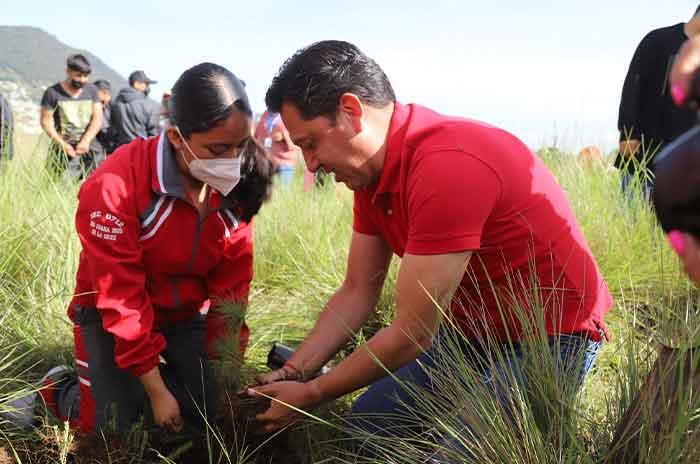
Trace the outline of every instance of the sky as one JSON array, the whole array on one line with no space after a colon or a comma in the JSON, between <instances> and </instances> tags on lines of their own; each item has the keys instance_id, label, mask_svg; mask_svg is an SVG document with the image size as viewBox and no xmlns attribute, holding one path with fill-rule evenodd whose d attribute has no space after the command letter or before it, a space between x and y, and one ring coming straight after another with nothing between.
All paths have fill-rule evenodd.
<instances>
[{"instance_id":1,"label":"sky","mask_svg":"<svg viewBox=\"0 0 700 464\"><path fill-rule=\"evenodd\" d=\"M588 144L598 144L608 151L615 147L617 136L616 124L621 88L632 55L641 38L650 30L689 20L700 2L647 0L474 1L470 0L394 1L259 1L219 0L181 1L59 2L44 0L13 2L12 9L3 11L0 24L38 26L68 45L92 52L125 77L134 69L144 69L148 76L159 81L151 94L157 98L187 68L205 60L221 64L246 81L251 101L256 111L264 110L264 94L279 66L299 48L323 39L340 39L355 43L385 70L400 101L419 103L441 112L482 120L509 130L534 148L553 144L574 151Z\"/></svg>"}]
</instances>

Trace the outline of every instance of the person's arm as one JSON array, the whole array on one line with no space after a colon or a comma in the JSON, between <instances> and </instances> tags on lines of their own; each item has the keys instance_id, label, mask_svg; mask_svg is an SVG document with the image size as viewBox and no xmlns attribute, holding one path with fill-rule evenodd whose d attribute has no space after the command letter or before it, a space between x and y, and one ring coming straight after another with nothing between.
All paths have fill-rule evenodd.
<instances>
[{"instance_id":1,"label":"person's arm","mask_svg":"<svg viewBox=\"0 0 700 464\"><path fill-rule=\"evenodd\" d=\"M53 114L54 110L45 107L41 107L40 114L40 123L43 130L53 142L62 148L68 156L72 158L76 156L75 149L68 143L67 143L57 131L54 125Z\"/></svg>"},{"instance_id":2,"label":"person's arm","mask_svg":"<svg viewBox=\"0 0 700 464\"><path fill-rule=\"evenodd\" d=\"M303 409L311 408L366 386L413 361L425 350L429 349L441 321L441 308L449 309L450 301L464 274L471 252L463 252L431 256L403 255L396 287L396 317L390 326L381 330L328 373L305 384L297 384L293 382L275 382L252 389L253 394L263 394ZM290 360L293 366L291 374L304 359L310 360L311 370L319 365L312 361L328 354L332 350L336 351L347 336L345 331L338 329L343 326L333 319L324 324L320 319L312 333L303 343L308 351L299 356L293 356ZM284 406L277 401L267 410L256 418L265 423L264 429L272 432L294 419ZM321 352L315 356L310 351L315 349Z\"/></svg>"},{"instance_id":3,"label":"person's arm","mask_svg":"<svg viewBox=\"0 0 700 464\"><path fill-rule=\"evenodd\" d=\"M294 374L302 377L312 374L333 358L340 348L360 329L374 309L382 289L390 261L392 253L386 242L380 236L368 235L354 232L351 239L345 279L340 287L332 296L319 316L313 329L288 361L288 366L294 366L295 373L290 372L288 367L258 377L258 381L263 384L291 378Z\"/></svg>"},{"instance_id":4,"label":"person's arm","mask_svg":"<svg viewBox=\"0 0 700 464\"><path fill-rule=\"evenodd\" d=\"M441 255L424 256L414 255L404 255L401 265L396 287L396 318L389 327L382 329L361 349L356 350L338 366L326 375L319 377L313 381L321 395L321 402L334 399L368 385L414 360L425 350L430 348L441 319L441 313L436 303L442 308L449 310L451 299L464 274L472 252L463 252Z\"/></svg>"},{"instance_id":5,"label":"person's arm","mask_svg":"<svg viewBox=\"0 0 700 464\"><path fill-rule=\"evenodd\" d=\"M644 112L644 104L650 84L650 79L660 71L654 69L654 51L651 38L648 34L639 44L633 56L623 85L618 118L618 125L621 154L626 158L634 157L639 149L642 136Z\"/></svg>"},{"instance_id":6,"label":"person's arm","mask_svg":"<svg viewBox=\"0 0 700 464\"><path fill-rule=\"evenodd\" d=\"M76 154L81 155L86 154L90 149L90 145L93 140L100 131L102 127L102 104L98 101L93 103L92 108L92 119L76 148Z\"/></svg>"},{"instance_id":7,"label":"person's arm","mask_svg":"<svg viewBox=\"0 0 700 464\"><path fill-rule=\"evenodd\" d=\"M81 189L76 217L76 227L83 249L83 257L95 294L96 308L102 316L102 324L105 330L115 337L114 357L117 367L128 371L142 380L153 408L157 424L175 429L181 422L179 409L170 392L164 387L158 368L160 354L165 348L166 342L163 336L153 330L155 315L146 287L146 276L142 261L141 248L139 241L140 221L130 205L128 180L109 172L87 180Z\"/></svg>"}]
</instances>

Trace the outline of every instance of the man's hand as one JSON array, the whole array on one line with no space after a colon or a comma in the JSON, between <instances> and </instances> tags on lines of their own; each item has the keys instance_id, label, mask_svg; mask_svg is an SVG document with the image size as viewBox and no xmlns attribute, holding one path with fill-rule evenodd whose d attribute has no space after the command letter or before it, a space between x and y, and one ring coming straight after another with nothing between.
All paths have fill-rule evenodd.
<instances>
[{"instance_id":1,"label":"man's hand","mask_svg":"<svg viewBox=\"0 0 700 464\"><path fill-rule=\"evenodd\" d=\"M308 411L323 403L323 396L314 381L306 383L287 381L279 381L248 389L248 396L259 396L272 398L270 408L255 417L260 422L265 432L272 432L298 421L301 417L301 413L289 407L290 405L298 410Z\"/></svg>"},{"instance_id":2,"label":"man's hand","mask_svg":"<svg viewBox=\"0 0 700 464\"><path fill-rule=\"evenodd\" d=\"M155 422L159 427L163 427L175 432L180 432L183 428L184 422L182 418L178 402L167 388L153 396L149 396Z\"/></svg>"},{"instance_id":3,"label":"man's hand","mask_svg":"<svg viewBox=\"0 0 700 464\"><path fill-rule=\"evenodd\" d=\"M77 156L76 149L71 145L65 142L61 145L64 151L69 158L74 158Z\"/></svg>"},{"instance_id":4,"label":"man's hand","mask_svg":"<svg viewBox=\"0 0 700 464\"><path fill-rule=\"evenodd\" d=\"M258 385L265 385L276 382L283 381L298 381L302 380L299 372L289 367L285 366L281 368L264 374L256 375L256 381Z\"/></svg>"},{"instance_id":5,"label":"man's hand","mask_svg":"<svg viewBox=\"0 0 700 464\"><path fill-rule=\"evenodd\" d=\"M77 145L75 149L75 154L82 156L83 155L87 153L90 149L90 144L84 140L81 140Z\"/></svg>"},{"instance_id":6,"label":"man's hand","mask_svg":"<svg viewBox=\"0 0 700 464\"><path fill-rule=\"evenodd\" d=\"M684 104L689 96L693 93L691 87L694 73L700 68L700 35L685 42L678 53L670 74L671 89L671 93L674 100L678 105ZM700 88L694 89L695 93L700 95Z\"/></svg>"}]
</instances>

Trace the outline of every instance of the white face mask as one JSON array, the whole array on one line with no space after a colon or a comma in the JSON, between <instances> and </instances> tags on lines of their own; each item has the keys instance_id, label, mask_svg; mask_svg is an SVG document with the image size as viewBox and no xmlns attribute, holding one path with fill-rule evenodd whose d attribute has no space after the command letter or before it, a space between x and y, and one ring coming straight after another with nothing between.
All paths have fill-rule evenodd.
<instances>
[{"instance_id":1,"label":"white face mask","mask_svg":"<svg viewBox=\"0 0 700 464\"><path fill-rule=\"evenodd\" d=\"M183 142L194 159L188 163L188 168L192 176L202 182L207 184L225 196L229 194L238 183L240 181L241 155L231 158L200 159L194 153L177 126L175 127L180 135Z\"/></svg>"}]
</instances>

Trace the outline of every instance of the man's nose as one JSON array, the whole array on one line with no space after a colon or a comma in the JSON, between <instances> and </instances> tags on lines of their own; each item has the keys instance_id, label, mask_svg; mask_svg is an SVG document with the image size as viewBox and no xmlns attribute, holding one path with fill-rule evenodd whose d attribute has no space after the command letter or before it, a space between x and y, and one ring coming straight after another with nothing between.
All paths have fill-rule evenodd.
<instances>
[{"instance_id":1,"label":"man's nose","mask_svg":"<svg viewBox=\"0 0 700 464\"><path fill-rule=\"evenodd\" d=\"M305 152L303 152L303 156L308 170L312 172L315 172L320 168L321 164L315 157Z\"/></svg>"}]
</instances>

